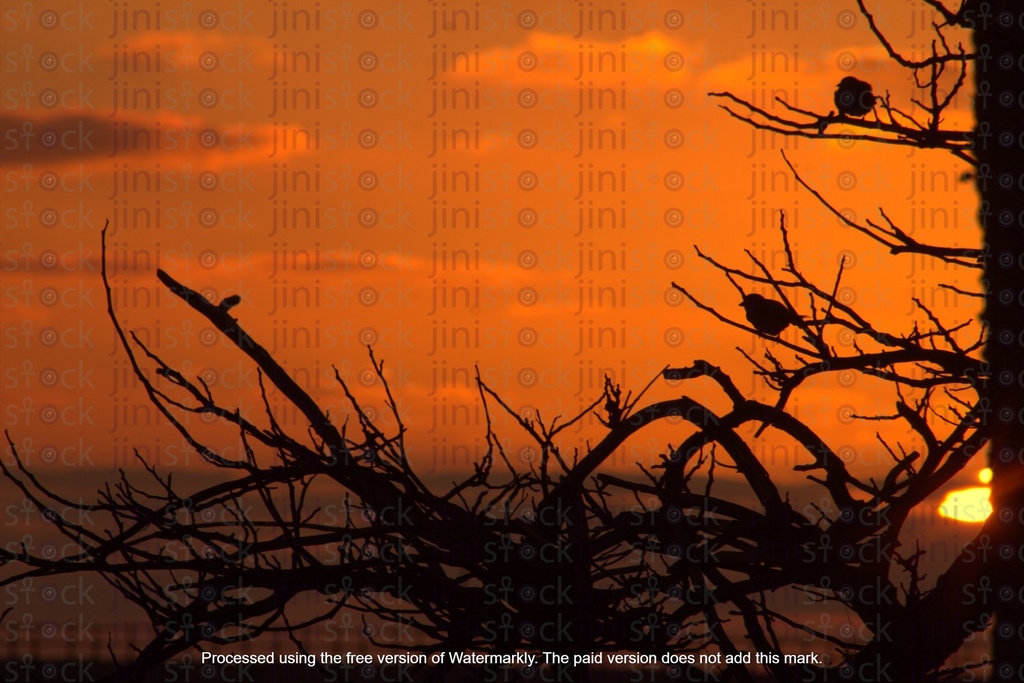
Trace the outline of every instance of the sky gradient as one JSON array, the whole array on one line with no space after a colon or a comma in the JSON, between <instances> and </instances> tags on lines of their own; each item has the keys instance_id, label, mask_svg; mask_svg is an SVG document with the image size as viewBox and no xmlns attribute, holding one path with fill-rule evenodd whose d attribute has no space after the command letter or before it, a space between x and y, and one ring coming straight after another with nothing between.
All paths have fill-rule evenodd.
<instances>
[{"instance_id":1,"label":"sky gradient","mask_svg":"<svg viewBox=\"0 0 1024 683\"><path fill-rule=\"evenodd\" d=\"M4 6L0 95L0 259L3 423L26 462L85 498L119 467L141 472L132 449L162 470L198 475L205 465L146 399L107 318L100 268L100 231L109 220L107 264L117 317L167 363L206 382L216 398L258 422L264 418L254 366L157 281L157 267L216 302L239 293L235 317L339 423L352 412L334 377L335 369L384 428L394 428L365 348L372 344L408 429L409 456L418 471L445 483L485 452L485 418L473 379L476 372L521 416L568 419L600 397L605 373L635 395L665 368L704 359L724 368L751 399L774 400L736 348L761 358L767 343L696 308L670 286L676 281L727 318L743 322L740 295L696 250L750 273L746 249L780 275L784 261L777 221L783 212L800 269L826 291L846 259L838 296L883 330L898 334L927 319L909 301L916 295L951 326L978 317L978 301L935 286L941 282L978 292L975 274L944 270L917 256L897 256L845 227L792 179L781 150L814 188L850 217L880 219L879 209L923 242L978 246L974 184L960 180L967 166L945 153L849 142L775 137L730 117L708 93L725 90L774 114L792 106L827 115L837 81L848 74L868 80L907 112L915 112L913 80L890 61L851 2L389 2L339 5L323 2L161 2L145 9L126 2ZM882 382L842 373L804 385L789 410L824 435L856 474L886 473L892 463L876 432L911 450L917 446L904 424L858 422L851 414L892 414L895 396ZM691 432L674 422L651 428L616 452L605 469L634 475ZM807 456L769 430L751 447L778 480L792 485L798 509L821 495L791 468ZM929 48L931 12L885 9L880 2L874 17L906 54L920 56ZM711 383L653 380L649 402L687 392L716 411L729 404ZM496 430L519 465L536 457L522 431L492 406ZM238 435L193 417L186 423L229 458L239 455ZM302 417L273 390L268 397L278 422L298 436L307 430ZM592 415L559 442L568 454L604 433ZM938 528L951 549L973 534L923 513L920 524ZM970 92L955 100L946 127L971 128ZM2 529L23 528L28 518L6 508ZM983 461L953 484L972 485ZM808 316L809 301L793 301Z\"/></svg>"}]
</instances>

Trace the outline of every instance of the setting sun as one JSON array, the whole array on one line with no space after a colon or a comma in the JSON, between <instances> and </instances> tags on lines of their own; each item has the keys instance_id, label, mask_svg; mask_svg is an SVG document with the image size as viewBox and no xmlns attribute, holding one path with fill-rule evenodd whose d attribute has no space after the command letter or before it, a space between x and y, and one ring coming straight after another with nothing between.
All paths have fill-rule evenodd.
<instances>
[{"instance_id":1,"label":"setting sun","mask_svg":"<svg viewBox=\"0 0 1024 683\"><path fill-rule=\"evenodd\" d=\"M955 490L947 493L939 507L939 513L944 517L957 521L971 523L982 523L987 519L992 510L990 499L990 489L986 485ZM992 471L988 467L979 472L978 479L983 484L988 484L992 478Z\"/></svg>"}]
</instances>

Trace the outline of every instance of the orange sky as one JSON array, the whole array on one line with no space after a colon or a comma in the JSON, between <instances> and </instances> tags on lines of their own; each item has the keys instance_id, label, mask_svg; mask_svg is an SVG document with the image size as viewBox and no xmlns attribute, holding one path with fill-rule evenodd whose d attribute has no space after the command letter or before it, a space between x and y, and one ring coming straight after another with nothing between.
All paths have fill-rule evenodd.
<instances>
[{"instance_id":1,"label":"orange sky","mask_svg":"<svg viewBox=\"0 0 1024 683\"><path fill-rule=\"evenodd\" d=\"M917 257L897 256L843 227L794 183L778 151L784 149L809 182L848 214L879 219L878 208L923 242L979 244L973 184L957 180L968 168L945 153L771 137L729 117L706 93L727 90L775 113L783 110L774 98L827 114L836 84L845 74L863 78L911 112L912 80L889 61L851 2L733 0L593 2L206 2L162 0L149 9L126 2L5 4L0 10L0 414L26 462L72 500L92 501L95 488L122 466L138 474L132 447L189 490L205 475L206 467L145 398L107 319L99 270L100 228L110 219L108 264L119 318L169 364L205 380L218 399L265 425L253 364L157 282L157 267L216 301L239 292L238 319L339 422L350 410L333 379L333 365L385 427L391 426L364 347L372 342L401 410L413 465L432 482L447 483L484 449L483 413L472 380L475 368L519 414L569 418L600 395L604 371L635 395L666 365L685 366L702 357L720 366L754 399L774 401L736 348L762 357L766 343L718 322L671 290L673 280L735 320L743 320L736 290L693 252L695 244L721 262L749 270L745 247L774 268L781 266L778 211L785 211L800 265L823 289L830 289L840 260L847 258L840 294L881 330L899 334L924 317L909 304L918 295L951 325L976 317L977 301L935 288L939 281L976 291L976 274L938 269ZM791 400L790 410L824 435L857 476L887 471L892 459L875 438L876 430L910 451L918 445L900 424L852 421L849 413L892 413L893 387L840 374L807 383ZM769 430L751 446L803 513L829 502L792 467L808 458ZM666 421L629 441L604 468L634 475L691 432ZM937 519L934 507L921 506L906 524L907 534L933 534L930 558L943 563L976 529ZM905 53L920 56L929 43L930 12L888 9L875 17ZM41 519L0 483L2 542L28 538ZM670 383L657 379L645 403L687 393L717 411L728 402L710 382ZM493 406L497 431L519 467L529 458L528 438ZM565 453L601 436L596 418L587 418L560 441ZM227 457L237 456L237 434L188 421ZM307 428L274 392L270 397L278 422L298 436ZM117 600L87 615L103 623L139 617ZM964 92L945 125L965 129L971 126L969 93ZM980 462L950 485L972 485ZM93 654L105 647L105 631L96 629Z\"/></svg>"},{"instance_id":2,"label":"orange sky","mask_svg":"<svg viewBox=\"0 0 1024 683\"><path fill-rule=\"evenodd\" d=\"M706 93L724 89L778 112L774 97L826 114L836 82L846 73L865 78L911 111L909 76L891 65L851 3L680 2L546 3L391 2L344 5L290 2L265 4L161 2L157 10L120 3L85 3L83 12L35 7L3 10L2 172L3 423L31 463L108 470L136 447L167 467L199 462L157 416L132 377L105 314L98 268L99 230L110 219L110 264L118 315L170 364L205 377L219 399L259 414L253 366L156 281L157 266L214 300L240 292L237 319L337 417L348 413L331 364L384 419L382 396L362 345L372 342L401 408L414 458L427 473L462 468L483 444L482 412L471 380L474 366L511 407L568 418L599 395L604 371L636 393L663 367L705 358L725 368L752 397L770 400L734 347L759 355L765 343L719 323L670 290L675 280L726 314L742 319L735 290L693 252L694 243L721 261L748 269L743 247L778 266L777 212L784 209L802 268L827 290L843 255L849 259L842 292L881 328L899 333L908 327L913 294L960 321L976 316L975 302L934 289L939 279L975 289L974 275L922 269L920 259L898 257L841 227L789 175L777 150L783 147L807 179L841 208L877 219L880 205L906 229L944 243L976 244L974 187L956 180L967 169L946 154L767 137L728 117ZM888 413L894 399L863 380L842 388L833 379L806 387L792 405L808 423L828 426L869 467L889 462L870 429L833 425L845 405ZM929 13L882 15L898 45L919 55L930 36L920 33ZM666 443L684 438L669 428L630 444L613 465L655 464ZM767 440L754 450L791 465L801 456ZM567 450L600 433L591 419L562 444ZM970 127L970 100L962 95L948 124ZM689 388L715 409L726 403L708 384ZM498 428L515 449L526 441L506 419ZM652 401L680 391L658 379L648 396Z\"/></svg>"}]
</instances>

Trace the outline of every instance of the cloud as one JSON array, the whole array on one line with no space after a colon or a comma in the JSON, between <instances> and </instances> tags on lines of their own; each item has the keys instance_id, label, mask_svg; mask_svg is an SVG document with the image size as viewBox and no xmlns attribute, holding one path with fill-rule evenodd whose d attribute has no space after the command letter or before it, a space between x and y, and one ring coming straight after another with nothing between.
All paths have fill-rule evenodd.
<instances>
[{"instance_id":1,"label":"cloud","mask_svg":"<svg viewBox=\"0 0 1024 683\"><path fill-rule=\"evenodd\" d=\"M178 155L193 159L198 155L216 157L261 154L264 158L271 142L268 126L236 124L225 126L211 124L197 117L184 117L163 112L154 117L107 117L88 112L69 113L52 116L40 116L31 112L0 112L0 147L8 164L50 164L56 166L81 163L109 162L120 158L158 154L164 159Z\"/></svg>"},{"instance_id":2,"label":"cloud","mask_svg":"<svg viewBox=\"0 0 1024 683\"><path fill-rule=\"evenodd\" d=\"M591 40L581 42L564 35L536 32L530 34L525 42L510 46L496 46L488 50L434 49L431 57L432 68L438 72L437 77L448 81L483 80L514 81L517 85L548 86L565 85L568 79L600 85L619 85L625 80L631 89L653 84L680 86L681 79L691 79L694 74L693 65L683 68L701 52L695 44L688 44L655 31L614 40ZM666 65L666 53L674 54ZM642 84L635 81L641 74L644 80Z\"/></svg>"}]
</instances>

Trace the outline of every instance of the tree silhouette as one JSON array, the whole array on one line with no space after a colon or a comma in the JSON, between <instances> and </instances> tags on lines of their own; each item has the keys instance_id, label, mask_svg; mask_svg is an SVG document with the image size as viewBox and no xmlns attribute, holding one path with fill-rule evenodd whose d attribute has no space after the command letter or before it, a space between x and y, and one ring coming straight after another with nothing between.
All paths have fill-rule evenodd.
<instances>
[{"instance_id":1,"label":"tree silhouette","mask_svg":"<svg viewBox=\"0 0 1024 683\"><path fill-rule=\"evenodd\" d=\"M985 387L991 430L990 462L994 475L992 497L995 512L983 532L991 538L1001 561L985 567L977 581L988 581L1005 591L1009 588L1018 599L986 599L984 609L997 615L996 636L994 643L995 681L1019 680L1024 670L1024 634L1024 602L1019 598L1022 583L1019 570L1024 539L1024 518L1021 514L1024 497L1024 462L1019 437L1024 418L1024 360L1020 351L1024 329L1024 278L1020 277L1024 261L1024 186L1006 180L1022 178L1021 138L1024 128L1019 102L1024 90L1024 69L1019 68L1024 54L1024 14L1018 3L1003 0L993 3L969 2L947 21L973 27L978 64L975 73L975 103L979 169L977 185L982 201L978 219L985 236L985 309L983 318L989 329L989 341L984 352L987 361L992 365L994 380ZM1017 100L1017 106L1006 107L1007 94ZM1009 61L1017 65L1015 69L1006 68Z\"/></svg>"},{"instance_id":2,"label":"tree silhouette","mask_svg":"<svg viewBox=\"0 0 1024 683\"><path fill-rule=\"evenodd\" d=\"M990 441L993 511L974 542L963 550L925 602L909 612L911 619L898 633L903 641L927 643L937 653L928 666L962 642L965 632L959 625L988 623L994 612L998 617L994 647L994 680L1019 680L1024 668L1024 650L1019 626L1024 625L1024 604L1006 597L1020 590L1019 565L1024 536L1020 504L1024 497L1024 460L1017 440L1024 413L1024 392L1018 378L1024 376L1024 364L1019 349L1024 320L1020 271L1024 249L1020 228L1024 209L1020 139L1024 129L1018 101L1024 90L1024 71L1019 66L1024 56L1024 17L1018 2L963 0L955 11L939 0L924 0L939 16L929 58L909 59L894 48L862 0L857 0L858 7L891 59L914 74L915 82L928 96L913 102L928 116L924 122L891 105L888 94L878 102L881 113L858 121L842 116L842 123L859 131L852 139L946 150L978 169L973 175L981 199L979 217L985 243L980 252L919 243L884 217L886 225L852 226L889 246L893 254L914 253L955 260L958 266L975 266L962 259L976 259L983 272L986 373L974 378L981 392L980 415ZM730 113L760 128L787 135L829 137L826 131L837 117L818 117L817 123L777 117L721 92L742 107ZM969 133L942 130L942 115L966 80L966 68L973 62L975 130ZM944 32L960 29L971 31L974 51L950 47ZM963 587L995 585L1000 590L966 601ZM901 677L922 675L911 660L902 660L896 670ZM977 567L979 549L992 548L995 561ZM942 77L949 69L956 73L954 84L942 87ZM793 114L811 114L783 104ZM818 125L815 135L807 134L812 125Z\"/></svg>"},{"instance_id":3,"label":"tree silhouette","mask_svg":"<svg viewBox=\"0 0 1024 683\"><path fill-rule=\"evenodd\" d=\"M709 306L680 282L672 285L706 314L764 340L764 356L742 353L775 398L768 403L747 398L727 371L699 358L651 380L678 382L679 397L650 403L609 380L589 408L566 420L520 415L478 376L476 384L485 415L487 452L463 480L436 492L419 477L404 443L406 430L378 359L368 350L396 426L385 430L335 372L350 407L347 417L327 415L221 304L158 270L159 281L234 344L257 367L265 414L259 424L155 353L119 322L104 266L108 313L125 353L150 400L203 458L219 480L189 492L147 462L148 482L131 481L123 472L88 506L62 498L25 467L8 435L13 464L0 462L3 473L80 552L57 559L1 548L5 586L34 577L96 572L145 614L153 631L131 662L118 662L117 680L144 680L164 662L191 649L211 650L281 633L306 654L305 635L318 624L357 614L363 635L374 647L419 653L479 652L486 666L518 661L515 653L674 653L673 676L713 680L924 680L946 679L972 667L942 668L973 631L985 628L995 597L967 605L962 590L983 571L975 559L1016 539L1012 526L991 520L931 585L919 567L924 551L907 545L907 519L981 451L990 438L1009 445L1012 420L991 420L1022 399L1015 385L1000 394L990 368L1016 368L1020 353L1007 360L971 321L950 322L917 298L915 318L888 330L842 296L843 262L830 283L817 282L801 269L784 216L778 218L778 239L784 258L778 269L747 250L748 268L696 249L735 289L737 302L754 293L776 299L792 317L785 331ZM860 9L893 59L918 78L917 116L884 93L871 111L810 112L782 103L787 115L778 116L727 92L713 93L731 115L765 131L814 139L851 139L945 151L972 165L984 198L1007 154L988 159L980 136L941 127L978 54L948 44L945 31L972 21L967 4L954 14L927 0L943 17L929 58L909 61L892 48L862 3ZM851 453L800 419L790 407L796 392L826 376L872 378L888 412L854 414L851 419L901 424L917 448L877 437L893 462L880 480L856 470ZM782 155L798 182L848 227L900 256L919 255L959 271L989 275L987 319L994 338L1021 328L1020 307L1002 302L992 270L1022 286L996 257L1020 246L1012 229L998 235L1013 244L996 248L996 230L983 212L987 250L921 242L880 209L880 221L848 219ZM821 490L820 503L798 510L750 446L768 429L800 450L796 469ZM630 438L660 421L678 422L679 444L666 446L660 465L629 477L601 471L609 456ZM838 633L801 621L781 595L799 594L807 606L848 609L861 627ZM236 431L245 457L228 458L189 427L191 416L212 417ZM535 454L526 468L512 462L494 425L498 413L507 413ZM565 452L561 433L594 412L607 431L581 452ZM269 385L281 393L309 424L305 434L288 433L271 408ZM994 490L997 508L1017 499L1016 460L995 460L1008 476ZM346 512L340 522L329 522L310 500L321 490L331 491ZM450 658L440 665L409 665L413 676L446 680L458 674ZM752 648L763 661L700 664L696 654L738 655ZM1022 199L1012 187L989 205L989 220ZM556 676L586 681L590 668L550 664ZM801 659L808 649L786 645L793 633L805 636L821 660ZM105 519L104 532L74 520L76 510ZM704 397L709 381L728 406L715 412ZM397 640L381 636L384 624L408 633ZM983 295L946 282L941 286L967 297ZM1018 581L1004 571L991 573L1002 585ZM974 26L981 46L990 35Z\"/></svg>"}]
</instances>

